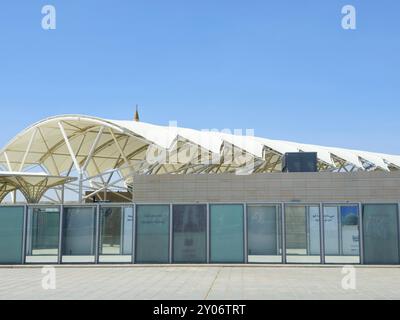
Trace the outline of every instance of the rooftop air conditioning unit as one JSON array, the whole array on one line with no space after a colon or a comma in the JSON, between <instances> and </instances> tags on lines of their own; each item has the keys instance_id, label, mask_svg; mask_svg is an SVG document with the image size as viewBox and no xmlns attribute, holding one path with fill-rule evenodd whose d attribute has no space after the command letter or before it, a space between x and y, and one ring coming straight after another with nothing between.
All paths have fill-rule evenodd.
<instances>
[{"instance_id":1,"label":"rooftop air conditioning unit","mask_svg":"<svg viewBox=\"0 0 400 320\"><path fill-rule=\"evenodd\" d=\"M296 152L294 153L286 153L283 158L283 167L282 172L318 172L317 163L317 153L313 152Z\"/></svg>"}]
</instances>

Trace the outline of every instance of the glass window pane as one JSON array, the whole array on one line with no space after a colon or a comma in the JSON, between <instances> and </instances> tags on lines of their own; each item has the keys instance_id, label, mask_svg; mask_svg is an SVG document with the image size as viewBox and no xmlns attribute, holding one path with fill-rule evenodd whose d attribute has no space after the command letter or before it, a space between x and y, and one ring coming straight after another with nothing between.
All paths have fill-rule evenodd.
<instances>
[{"instance_id":1,"label":"glass window pane","mask_svg":"<svg viewBox=\"0 0 400 320\"><path fill-rule=\"evenodd\" d=\"M340 256L339 247L339 208L336 206L330 206L328 207L324 207L324 223L325 245L325 254L329 256Z\"/></svg>"},{"instance_id":2,"label":"glass window pane","mask_svg":"<svg viewBox=\"0 0 400 320\"><path fill-rule=\"evenodd\" d=\"M395 264L399 263L399 247L398 224L398 218L397 205L387 204L380 204L374 205L363 205L363 217L364 239L365 263L368 264Z\"/></svg>"},{"instance_id":3,"label":"glass window pane","mask_svg":"<svg viewBox=\"0 0 400 320\"><path fill-rule=\"evenodd\" d=\"M22 249L23 235L24 213L24 207L0 207L0 264L22 264Z\"/></svg>"},{"instance_id":4,"label":"glass window pane","mask_svg":"<svg viewBox=\"0 0 400 320\"><path fill-rule=\"evenodd\" d=\"M132 262L133 220L133 207L111 207L103 206L100 210L100 235L99 262L111 263L109 262L127 263Z\"/></svg>"},{"instance_id":5,"label":"glass window pane","mask_svg":"<svg viewBox=\"0 0 400 320\"><path fill-rule=\"evenodd\" d=\"M134 211L133 207L124 207L123 210L124 218L123 222L122 241L122 254L124 255L128 255L132 256L133 252L133 248L134 224Z\"/></svg>"},{"instance_id":6,"label":"glass window pane","mask_svg":"<svg viewBox=\"0 0 400 320\"><path fill-rule=\"evenodd\" d=\"M358 206L346 206L330 205L328 206L324 206L324 223L325 245L325 259L326 263L352 263L350 264L360 263L359 248L360 245L359 240L359 225Z\"/></svg>"},{"instance_id":7,"label":"glass window pane","mask_svg":"<svg viewBox=\"0 0 400 320\"><path fill-rule=\"evenodd\" d=\"M64 209L63 222L63 241L62 245L63 263L95 263L95 241L96 217L95 208L89 207L71 207Z\"/></svg>"},{"instance_id":8,"label":"glass window pane","mask_svg":"<svg viewBox=\"0 0 400 320\"><path fill-rule=\"evenodd\" d=\"M341 250L342 255L346 257L346 262L351 263L360 263L360 226L359 211L358 206L340 206L341 224L341 228L342 252Z\"/></svg>"},{"instance_id":9,"label":"glass window pane","mask_svg":"<svg viewBox=\"0 0 400 320\"><path fill-rule=\"evenodd\" d=\"M285 208L286 247L287 261L289 263L321 263L320 254L320 223L319 206L299 206L291 205Z\"/></svg>"},{"instance_id":10,"label":"glass window pane","mask_svg":"<svg viewBox=\"0 0 400 320\"><path fill-rule=\"evenodd\" d=\"M211 262L222 263L244 263L244 212L243 205L210 205L211 223Z\"/></svg>"},{"instance_id":11,"label":"glass window pane","mask_svg":"<svg viewBox=\"0 0 400 320\"><path fill-rule=\"evenodd\" d=\"M261 205L248 205L247 209L248 225L248 261L251 263L282 263L281 230L281 219L279 207L275 206Z\"/></svg>"},{"instance_id":12,"label":"glass window pane","mask_svg":"<svg viewBox=\"0 0 400 320\"><path fill-rule=\"evenodd\" d=\"M60 220L60 211L58 207L38 207L36 208L29 208L28 218L27 239L27 244L26 263L58 263L59 240Z\"/></svg>"},{"instance_id":13,"label":"glass window pane","mask_svg":"<svg viewBox=\"0 0 400 320\"><path fill-rule=\"evenodd\" d=\"M170 211L169 205L137 205L137 221L136 256L136 263L169 263L169 255Z\"/></svg>"},{"instance_id":14,"label":"glass window pane","mask_svg":"<svg viewBox=\"0 0 400 320\"><path fill-rule=\"evenodd\" d=\"M173 228L174 232L173 241L174 242L173 259L174 263L203 263L207 262L207 252L206 247L207 243L206 239L207 215L207 209L205 205L175 205L173 208Z\"/></svg>"}]
</instances>

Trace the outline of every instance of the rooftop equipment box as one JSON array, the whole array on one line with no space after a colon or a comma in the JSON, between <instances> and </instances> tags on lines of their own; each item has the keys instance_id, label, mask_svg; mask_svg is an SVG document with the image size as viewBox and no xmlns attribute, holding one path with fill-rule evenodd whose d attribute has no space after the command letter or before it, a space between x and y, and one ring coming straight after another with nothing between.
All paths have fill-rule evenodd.
<instances>
[{"instance_id":1,"label":"rooftop equipment box","mask_svg":"<svg viewBox=\"0 0 400 320\"><path fill-rule=\"evenodd\" d=\"M283 158L283 172L318 172L317 165L317 153L311 152L299 152L297 153L286 153Z\"/></svg>"}]
</instances>

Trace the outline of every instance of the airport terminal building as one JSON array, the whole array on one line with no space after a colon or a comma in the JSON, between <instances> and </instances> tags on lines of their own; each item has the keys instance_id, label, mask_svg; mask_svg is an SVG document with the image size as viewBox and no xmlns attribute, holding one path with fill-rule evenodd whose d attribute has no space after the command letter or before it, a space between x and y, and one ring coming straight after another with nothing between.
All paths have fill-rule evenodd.
<instances>
[{"instance_id":1,"label":"airport terminal building","mask_svg":"<svg viewBox=\"0 0 400 320\"><path fill-rule=\"evenodd\" d=\"M0 151L0 264L14 265L25 264L365 264L400 264L400 156L304 144L215 131L201 131L173 126L159 126L140 122L137 114L134 121L118 121L79 115L65 115L45 119L22 131Z\"/></svg>"}]
</instances>

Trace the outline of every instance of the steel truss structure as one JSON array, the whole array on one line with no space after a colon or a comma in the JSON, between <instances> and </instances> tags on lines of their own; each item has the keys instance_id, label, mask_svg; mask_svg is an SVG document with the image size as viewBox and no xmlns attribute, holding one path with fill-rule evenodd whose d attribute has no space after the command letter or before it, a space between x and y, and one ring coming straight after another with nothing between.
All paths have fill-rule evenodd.
<instances>
[{"instance_id":1,"label":"steel truss structure","mask_svg":"<svg viewBox=\"0 0 400 320\"><path fill-rule=\"evenodd\" d=\"M38 203L44 196L47 191L52 188L56 188L74 180L74 178L68 177L58 177L33 173L20 173L12 172L6 173L2 172L0 175L0 203L9 193L13 193L13 198L15 199L14 193L18 190L21 192L28 203ZM60 197L57 202L62 202L62 198Z\"/></svg>"},{"instance_id":2,"label":"steel truss structure","mask_svg":"<svg viewBox=\"0 0 400 320\"><path fill-rule=\"evenodd\" d=\"M0 151L0 168L9 175L16 171L15 181L20 174L41 173L46 182L36 188L41 191L27 192L28 186L25 182L0 184L0 201L8 194L18 189L22 192L28 202L48 201L62 204L67 198L82 203L95 196L104 201L110 192L120 197L122 201L134 201L134 174L150 175L163 174L216 174L221 173L244 174L278 172L282 170L282 156L287 152L317 152L319 171L351 172L362 170L370 171L374 170L395 171L400 169L400 156L309 145L277 140L272 140L250 136L243 136L213 131L199 131L171 126L167 127L132 121L117 121L77 115L64 115L45 119L35 124L22 132ZM62 183L52 184L47 181L51 177L64 177ZM126 196L126 190L132 193L132 200Z\"/></svg>"}]
</instances>

